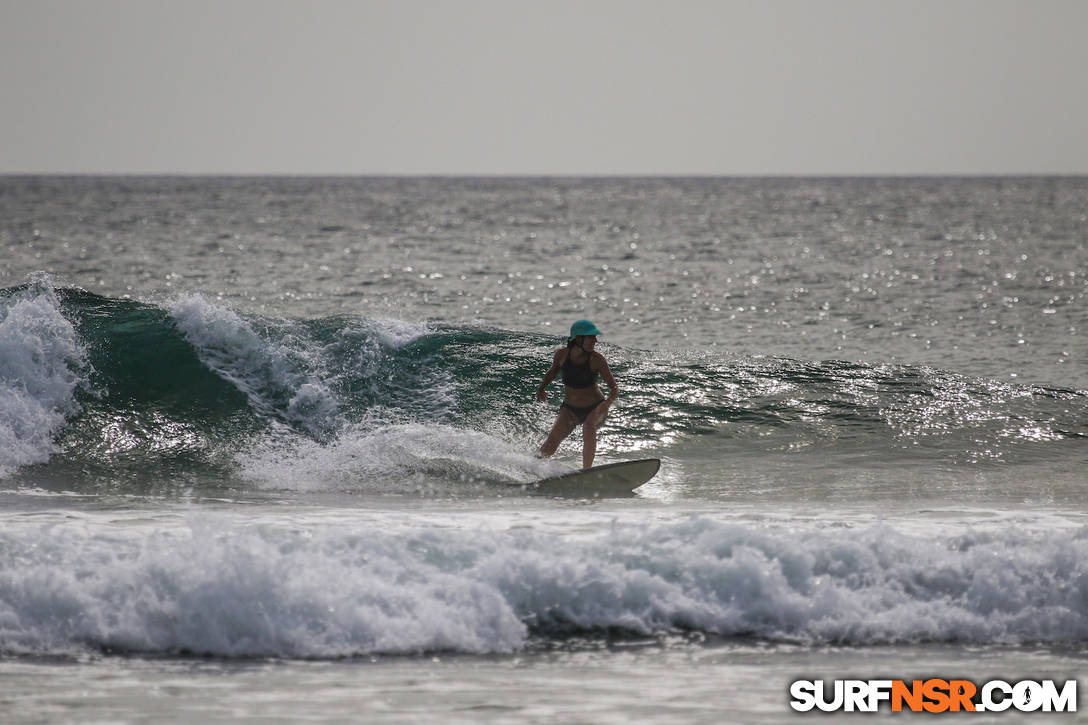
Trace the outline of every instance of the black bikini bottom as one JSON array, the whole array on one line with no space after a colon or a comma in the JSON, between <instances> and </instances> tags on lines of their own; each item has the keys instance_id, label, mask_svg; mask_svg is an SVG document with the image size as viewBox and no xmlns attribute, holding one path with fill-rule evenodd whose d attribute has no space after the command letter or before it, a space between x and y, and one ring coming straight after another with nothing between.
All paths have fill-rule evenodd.
<instances>
[{"instance_id":1,"label":"black bikini bottom","mask_svg":"<svg viewBox=\"0 0 1088 725\"><path fill-rule=\"evenodd\" d=\"M605 401L603 399L597 401L590 405L586 406L575 406L567 402L563 402L560 407L569 409L575 416L579 425L585 422L591 412L599 405Z\"/></svg>"}]
</instances>

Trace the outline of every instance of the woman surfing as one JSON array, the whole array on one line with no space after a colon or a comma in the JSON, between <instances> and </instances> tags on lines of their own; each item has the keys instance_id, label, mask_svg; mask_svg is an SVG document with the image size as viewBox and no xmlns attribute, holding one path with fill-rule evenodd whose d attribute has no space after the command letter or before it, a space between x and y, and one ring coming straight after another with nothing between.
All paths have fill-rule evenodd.
<instances>
[{"instance_id":1,"label":"woman surfing","mask_svg":"<svg viewBox=\"0 0 1088 725\"><path fill-rule=\"evenodd\" d=\"M597 428L604 422L608 410L618 394L619 389L603 356L594 349L600 331L589 320L578 320L571 327L567 346L555 351L552 363L536 392L537 400L544 403L547 399L546 387L562 372L565 395L552 430L538 452L539 457L551 456L576 427L581 425L583 429L583 469L591 468L595 456ZM611 391L606 399L596 381L599 374Z\"/></svg>"}]
</instances>

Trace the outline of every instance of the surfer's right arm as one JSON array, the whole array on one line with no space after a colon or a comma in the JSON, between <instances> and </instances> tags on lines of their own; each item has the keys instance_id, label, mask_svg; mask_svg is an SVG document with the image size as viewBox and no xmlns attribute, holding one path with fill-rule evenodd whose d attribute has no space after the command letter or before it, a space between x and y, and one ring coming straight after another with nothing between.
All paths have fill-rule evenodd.
<instances>
[{"instance_id":1,"label":"surfer's right arm","mask_svg":"<svg viewBox=\"0 0 1088 725\"><path fill-rule=\"evenodd\" d=\"M541 383L536 392L536 399L540 402L547 402L547 396L546 388L557 376L561 368L562 360L564 349L560 349L555 352L552 365L545 374Z\"/></svg>"}]
</instances>

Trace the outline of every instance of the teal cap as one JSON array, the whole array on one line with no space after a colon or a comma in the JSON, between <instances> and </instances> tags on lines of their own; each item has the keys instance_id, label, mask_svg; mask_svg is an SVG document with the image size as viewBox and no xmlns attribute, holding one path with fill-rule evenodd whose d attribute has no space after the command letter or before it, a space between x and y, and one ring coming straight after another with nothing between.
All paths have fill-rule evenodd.
<instances>
[{"instance_id":1,"label":"teal cap","mask_svg":"<svg viewBox=\"0 0 1088 725\"><path fill-rule=\"evenodd\" d=\"M570 329L570 341L579 336L594 335L600 335L602 334L591 321L583 319L573 323Z\"/></svg>"}]
</instances>

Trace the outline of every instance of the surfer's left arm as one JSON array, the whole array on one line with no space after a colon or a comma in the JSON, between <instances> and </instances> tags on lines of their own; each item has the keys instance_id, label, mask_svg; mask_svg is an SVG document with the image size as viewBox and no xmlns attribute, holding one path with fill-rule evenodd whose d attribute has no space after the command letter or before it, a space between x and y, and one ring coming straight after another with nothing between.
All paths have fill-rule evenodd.
<instances>
[{"instance_id":1,"label":"surfer's left arm","mask_svg":"<svg viewBox=\"0 0 1088 725\"><path fill-rule=\"evenodd\" d=\"M601 360L601 366L599 372L601 377L608 386L610 392L605 401L605 404L611 405L617 397L619 392L619 387L602 355Z\"/></svg>"}]
</instances>

